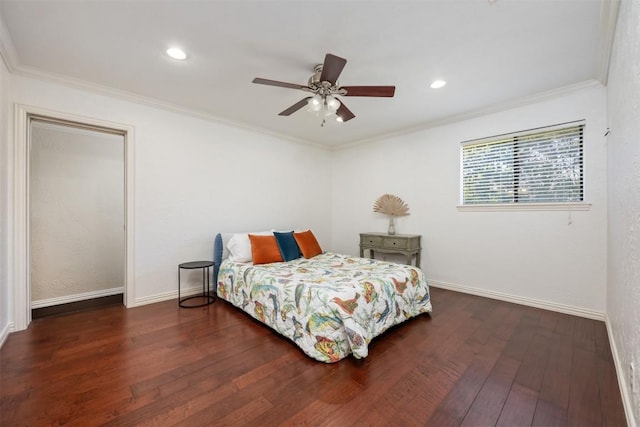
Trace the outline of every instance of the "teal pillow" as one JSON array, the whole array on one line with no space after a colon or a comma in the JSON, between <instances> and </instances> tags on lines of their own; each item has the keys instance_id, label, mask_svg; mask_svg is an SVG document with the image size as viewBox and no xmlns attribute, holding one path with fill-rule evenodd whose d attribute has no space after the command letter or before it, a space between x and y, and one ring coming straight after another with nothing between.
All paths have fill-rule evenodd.
<instances>
[{"instance_id":1,"label":"teal pillow","mask_svg":"<svg viewBox=\"0 0 640 427\"><path fill-rule=\"evenodd\" d=\"M282 257L284 261L288 261L300 258L302 254L293 234L293 231L289 232L274 232L273 233L275 237Z\"/></svg>"}]
</instances>

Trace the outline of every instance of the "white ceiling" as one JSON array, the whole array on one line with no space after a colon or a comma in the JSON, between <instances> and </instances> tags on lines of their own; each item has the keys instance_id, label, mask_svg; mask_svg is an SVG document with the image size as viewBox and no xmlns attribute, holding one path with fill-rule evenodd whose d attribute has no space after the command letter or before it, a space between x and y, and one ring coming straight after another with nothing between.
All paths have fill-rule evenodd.
<instances>
[{"instance_id":1,"label":"white ceiling","mask_svg":"<svg viewBox=\"0 0 640 427\"><path fill-rule=\"evenodd\" d=\"M14 73L58 78L103 90L107 87L121 94L138 96L181 110L325 146L347 144L466 117L595 80L605 83L617 4L608 0L542 0L320 1L56 1L0 0L0 10L4 23L2 54ZM254 76L305 85L316 64L321 63L328 52L349 60L339 80L341 85L396 85L395 98L346 97L342 99L357 118L345 123L331 122L321 128L319 119L303 109L286 118L277 114L307 95L298 90L252 84ZM189 56L183 63L168 58L164 52L171 45L181 46ZM443 89L430 89L429 84L438 77L449 82Z\"/></svg>"}]
</instances>

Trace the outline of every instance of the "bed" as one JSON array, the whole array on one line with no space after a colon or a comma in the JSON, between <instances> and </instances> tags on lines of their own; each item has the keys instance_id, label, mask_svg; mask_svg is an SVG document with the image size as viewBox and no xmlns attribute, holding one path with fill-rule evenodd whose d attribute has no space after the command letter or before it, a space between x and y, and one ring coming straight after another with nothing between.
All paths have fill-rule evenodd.
<instances>
[{"instance_id":1,"label":"bed","mask_svg":"<svg viewBox=\"0 0 640 427\"><path fill-rule=\"evenodd\" d=\"M229 302L292 341L310 357L326 363L336 362L352 354L356 358L365 358L368 354L368 346L371 340L391 327L423 313L430 313L432 309L428 285L423 272L418 267L328 252L324 252L309 258L301 257L287 261L266 263L257 265L251 262L239 262L229 255L228 244L234 233L221 233L216 236L214 246L214 282L218 297Z\"/></svg>"}]
</instances>

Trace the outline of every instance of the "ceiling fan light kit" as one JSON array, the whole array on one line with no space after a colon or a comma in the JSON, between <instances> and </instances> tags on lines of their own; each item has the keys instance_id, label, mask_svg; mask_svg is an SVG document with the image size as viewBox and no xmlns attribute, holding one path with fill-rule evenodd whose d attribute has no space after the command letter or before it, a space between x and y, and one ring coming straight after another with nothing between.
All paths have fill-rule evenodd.
<instances>
[{"instance_id":1,"label":"ceiling fan light kit","mask_svg":"<svg viewBox=\"0 0 640 427\"><path fill-rule=\"evenodd\" d=\"M345 122L356 117L336 96L394 97L395 86L339 86L337 80L347 62L346 59L327 53L323 64L319 64L314 67L314 74L310 77L306 86L260 78L254 78L253 83L303 90L314 95L307 97L281 112L280 116L288 116L307 105L308 111L324 118L320 126L324 126L327 117L335 117L338 122Z\"/></svg>"},{"instance_id":2,"label":"ceiling fan light kit","mask_svg":"<svg viewBox=\"0 0 640 427\"><path fill-rule=\"evenodd\" d=\"M336 115L336 113L341 104L333 95L329 95L323 96L316 94L307 101L309 107L308 111L313 113L317 115L329 116Z\"/></svg>"}]
</instances>

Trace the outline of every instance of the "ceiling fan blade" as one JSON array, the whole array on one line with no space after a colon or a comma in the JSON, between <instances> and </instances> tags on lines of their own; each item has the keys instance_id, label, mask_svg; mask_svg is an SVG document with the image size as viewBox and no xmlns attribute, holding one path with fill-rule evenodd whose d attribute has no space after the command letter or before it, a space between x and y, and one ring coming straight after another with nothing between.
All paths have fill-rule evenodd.
<instances>
[{"instance_id":1,"label":"ceiling fan blade","mask_svg":"<svg viewBox=\"0 0 640 427\"><path fill-rule=\"evenodd\" d=\"M347 93L343 96L358 96L381 97L393 97L395 92L395 86L343 86L339 89L344 89Z\"/></svg>"},{"instance_id":2,"label":"ceiling fan blade","mask_svg":"<svg viewBox=\"0 0 640 427\"><path fill-rule=\"evenodd\" d=\"M345 65L347 61L346 59L327 53L324 61L320 78L320 81L329 81L332 85L335 84Z\"/></svg>"},{"instance_id":3,"label":"ceiling fan blade","mask_svg":"<svg viewBox=\"0 0 640 427\"><path fill-rule=\"evenodd\" d=\"M336 115L340 118L342 122L346 122L356 117L355 116L347 107L346 107L342 101L339 102L341 102L340 106L336 112Z\"/></svg>"},{"instance_id":4,"label":"ceiling fan blade","mask_svg":"<svg viewBox=\"0 0 640 427\"><path fill-rule=\"evenodd\" d=\"M304 89L308 87L304 85L302 85L289 83L272 80L260 78L254 78L252 82L254 83L267 85L281 87L296 89Z\"/></svg>"},{"instance_id":5,"label":"ceiling fan blade","mask_svg":"<svg viewBox=\"0 0 640 427\"><path fill-rule=\"evenodd\" d=\"M307 105L308 100L312 97L306 97L300 101L281 112L278 114L281 116L288 116L297 111L306 105Z\"/></svg>"}]
</instances>

